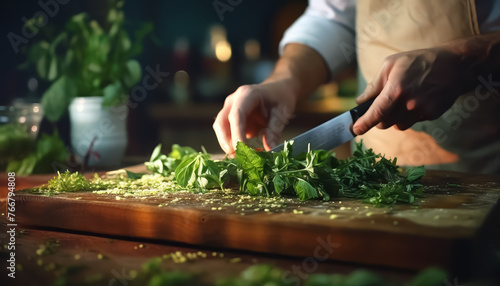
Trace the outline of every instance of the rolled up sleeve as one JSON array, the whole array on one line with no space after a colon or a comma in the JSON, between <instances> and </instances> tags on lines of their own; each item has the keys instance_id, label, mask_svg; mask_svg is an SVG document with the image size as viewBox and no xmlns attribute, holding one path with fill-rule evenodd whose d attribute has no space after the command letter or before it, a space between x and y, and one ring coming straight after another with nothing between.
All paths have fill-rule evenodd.
<instances>
[{"instance_id":1,"label":"rolled up sleeve","mask_svg":"<svg viewBox=\"0 0 500 286\"><path fill-rule=\"evenodd\" d=\"M281 55L286 45L292 43L298 43L306 45L317 51L323 57L329 68L331 76L335 75L342 69L355 60L355 0L310 0L307 8L303 15L296 20L285 32L279 46Z\"/></svg>"}]
</instances>

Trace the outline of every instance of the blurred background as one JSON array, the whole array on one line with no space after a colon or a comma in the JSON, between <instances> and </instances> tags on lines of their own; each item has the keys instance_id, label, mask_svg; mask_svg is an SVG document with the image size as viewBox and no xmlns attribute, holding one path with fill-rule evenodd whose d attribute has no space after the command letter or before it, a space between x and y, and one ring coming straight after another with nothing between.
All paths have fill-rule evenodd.
<instances>
[{"instance_id":1,"label":"blurred background","mask_svg":"<svg viewBox=\"0 0 500 286\"><path fill-rule=\"evenodd\" d=\"M286 28L302 14L307 5L307 0L251 1L247 0L235 1L218 0L212 1L185 0L181 1L137 0L125 0L123 8L125 15L125 27L130 33L144 22L151 22L155 29L144 39L142 53L136 57L142 69L143 75L147 74L146 67L169 74L158 86L148 91L147 96L129 109L128 126L128 142L125 164L138 162L147 157L158 143L163 143L167 153L171 144L189 145L199 150L202 145L211 153L222 153L212 128L212 124L226 97L242 84L258 83L269 75L278 56L278 44ZM11 32L21 35L25 17L29 18L42 9L37 1L8 0L3 2L1 25L2 44L0 54L0 105L8 105L21 99L30 102L38 102L49 85L38 77L34 70L19 70L19 65L25 61L26 55L22 53L23 42L19 46L22 51L16 54L7 36ZM285 133L285 137L294 136L354 106L355 85L355 66L321 88L306 103L301 104ZM49 25L62 26L72 16L81 12L86 12L99 22L104 21L107 15L107 2L102 0L72 1L41 0L45 3L54 2L58 4L58 12L49 18ZM69 145L69 120L67 113L55 124L62 139ZM54 125L44 119L40 127L41 131L53 132ZM28 41L37 41L38 34Z\"/></svg>"}]
</instances>

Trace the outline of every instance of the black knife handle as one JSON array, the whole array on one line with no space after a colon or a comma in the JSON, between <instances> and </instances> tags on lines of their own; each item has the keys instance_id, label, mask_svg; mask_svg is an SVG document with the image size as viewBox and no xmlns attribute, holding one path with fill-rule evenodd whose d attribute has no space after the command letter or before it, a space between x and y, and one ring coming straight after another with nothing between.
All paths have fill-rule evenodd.
<instances>
[{"instance_id":1,"label":"black knife handle","mask_svg":"<svg viewBox=\"0 0 500 286\"><path fill-rule=\"evenodd\" d=\"M361 116L363 116L364 115L371 105L375 99L376 98L373 98L357 106L350 110L350 113L354 124Z\"/></svg>"}]
</instances>

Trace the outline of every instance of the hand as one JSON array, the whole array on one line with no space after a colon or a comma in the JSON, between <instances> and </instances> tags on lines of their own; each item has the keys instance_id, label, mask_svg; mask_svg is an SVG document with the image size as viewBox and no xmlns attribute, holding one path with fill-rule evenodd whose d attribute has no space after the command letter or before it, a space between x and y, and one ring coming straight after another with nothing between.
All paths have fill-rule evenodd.
<instances>
[{"instance_id":1,"label":"hand","mask_svg":"<svg viewBox=\"0 0 500 286\"><path fill-rule=\"evenodd\" d=\"M227 97L223 107L217 116L213 126L222 149L230 156L234 156L236 142L262 135L264 148L269 151L281 141L280 137L283 129L294 112L296 103L300 96L308 95L320 85L326 82L329 77L328 66L320 54L315 50L305 45L296 43L291 43L285 46L283 54L278 61L271 76L261 84L240 86L237 91Z\"/></svg>"},{"instance_id":2,"label":"hand","mask_svg":"<svg viewBox=\"0 0 500 286\"><path fill-rule=\"evenodd\" d=\"M460 56L444 48L439 48L415 50L392 55L385 59L379 72L374 81L369 84L361 95L357 98L357 102L361 103L371 98L376 97L373 103L366 113L353 126L353 132L359 136L375 126L382 129L388 128L394 125L401 130L407 129L417 122L436 119L449 109L462 91L461 79L463 74Z\"/></svg>"},{"instance_id":3,"label":"hand","mask_svg":"<svg viewBox=\"0 0 500 286\"><path fill-rule=\"evenodd\" d=\"M280 142L281 132L293 113L295 106L296 98L290 84L283 80L265 82L257 85L245 85L240 87L232 94L227 97L221 111L219 112L213 125L215 131L220 145L226 154L233 156L235 151L235 147L237 142L262 135L265 149L270 150Z\"/></svg>"}]
</instances>

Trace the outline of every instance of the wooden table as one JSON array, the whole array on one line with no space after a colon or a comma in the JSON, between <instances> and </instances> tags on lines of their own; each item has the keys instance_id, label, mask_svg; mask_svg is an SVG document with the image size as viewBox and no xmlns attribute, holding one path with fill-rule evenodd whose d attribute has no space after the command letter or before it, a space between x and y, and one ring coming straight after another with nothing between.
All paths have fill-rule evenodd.
<instances>
[{"instance_id":1,"label":"wooden table","mask_svg":"<svg viewBox=\"0 0 500 286\"><path fill-rule=\"evenodd\" d=\"M18 236L20 262L24 269L18 272L22 285L36 285L40 281L50 281L54 279L54 271L47 271L43 269L52 263L66 267L70 265L83 265L80 275L88 277L98 274L102 275L101 281L104 285L116 278L116 273L138 269L143 262L154 256L180 251L185 253L202 251L210 254L214 251L226 253L224 258L219 258L198 259L186 264L176 264L169 260L166 264L168 269L179 269L200 274L205 282L210 283L219 277L237 273L253 263L272 263L286 270L296 266L301 267L307 255L291 252L294 256L279 254L265 253L257 249L251 249L259 252L237 249L229 249L216 244L190 246L169 240L155 239L154 236L140 235L127 236L103 231L99 234L90 235L73 230L56 231L50 230L29 228L27 234ZM314 273L348 273L357 268L364 267L379 273L397 284L407 280L426 265L419 264L414 267L397 267L377 266L377 261L391 261L386 257L375 257L371 265L354 262L324 261L318 261L318 268ZM486 187L490 190L498 190L499 177L487 176L478 176L453 173L432 173L426 177L427 182L442 181L446 177L446 183L468 185L479 190ZM56 253L43 258L43 265L39 267L36 249L50 238L57 239L61 245ZM47 181L49 177L35 176L24 178L17 178L18 185L25 187L35 186ZM465 190L467 200L460 196L451 196L450 206L460 204L469 204L471 198L478 197ZM479 231L488 237L488 243L500 240L497 228L488 227ZM460 239L452 252L463 259L483 259L483 256L475 257L466 251L460 251ZM481 275L485 273L456 273L463 280L472 275ZM236 263L231 263L231 258L239 257L243 261ZM407 224L403 218L398 219L400 227ZM490 217L494 220L499 218L498 213L492 213ZM498 200L494 191L489 199ZM405 266L412 265L410 256ZM364 221L369 229L370 219ZM102 254L105 259L98 259L98 254ZM429 200L434 195L427 195L425 199ZM344 200L345 208L349 208L348 203ZM81 260L74 260L79 253ZM390 222L394 224L394 218L390 217ZM149 228L157 230L158 226L153 226ZM448 237L445 232L440 237ZM3 272L0 281L5 277ZM6 232L2 229L0 235ZM7 227L3 222L2 228ZM23 228L18 227L18 232ZM482 195L481 200L486 199ZM473 261L477 263L482 261Z\"/></svg>"}]
</instances>

